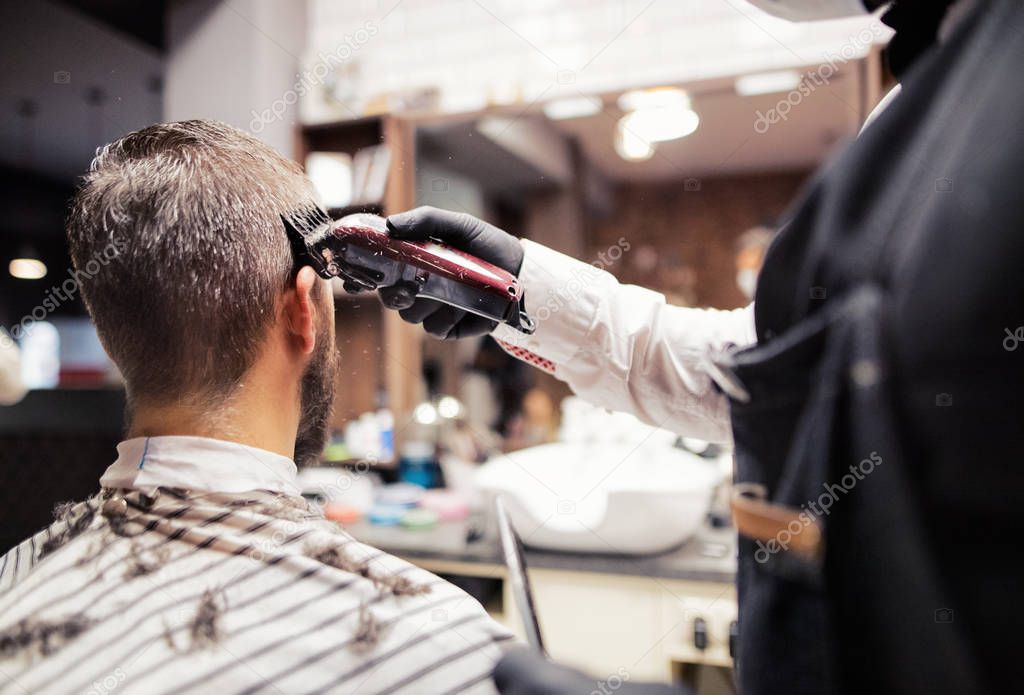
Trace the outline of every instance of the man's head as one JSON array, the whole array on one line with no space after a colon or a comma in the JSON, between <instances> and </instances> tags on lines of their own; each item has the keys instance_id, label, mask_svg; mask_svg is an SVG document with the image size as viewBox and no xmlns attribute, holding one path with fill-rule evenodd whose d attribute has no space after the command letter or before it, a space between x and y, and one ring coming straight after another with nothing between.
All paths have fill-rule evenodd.
<instances>
[{"instance_id":1,"label":"man's head","mask_svg":"<svg viewBox=\"0 0 1024 695\"><path fill-rule=\"evenodd\" d=\"M316 195L298 166L248 134L224 124L207 120L158 124L126 136L100 150L74 199L67 229L72 258L79 272L98 256L107 262L99 272L79 274L83 295L106 350L123 373L132 409L183 406L214 415L252 385L267 381L252 370L272 368L285 375L295 371L295 393L280 393L280 400L302 394L300 434L317 442L300 442L297 448L322 447L334 377L333 300L326 284L308 268L297 272L280 216L309 205Z\"/></svg>"}]
</instances>

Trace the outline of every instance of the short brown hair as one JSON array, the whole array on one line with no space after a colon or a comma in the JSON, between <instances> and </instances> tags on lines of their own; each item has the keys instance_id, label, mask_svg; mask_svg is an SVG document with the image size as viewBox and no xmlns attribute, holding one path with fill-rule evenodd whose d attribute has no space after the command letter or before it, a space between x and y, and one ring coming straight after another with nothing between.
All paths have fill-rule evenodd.
<instances>
[{"instance_id":1,"label":"short brown hair","mask_svg":"<svg viewBox=\"0 0 1024 695\"><path fill-rule=\"evenodd\" d=\"M66 230L75 269L81 269L112 245L118 252L98 273L81 275L82 294L105 348L124 375L130 402L169 403L185 400L221 399L231 394L256 357L276 309L276 299L290 280L295 266L279 215L305 206L316 195L297 165L247 133L217 121L196 120L158 124L129 134L99 150L74 199Z\"/></svg>"}]
</instances>

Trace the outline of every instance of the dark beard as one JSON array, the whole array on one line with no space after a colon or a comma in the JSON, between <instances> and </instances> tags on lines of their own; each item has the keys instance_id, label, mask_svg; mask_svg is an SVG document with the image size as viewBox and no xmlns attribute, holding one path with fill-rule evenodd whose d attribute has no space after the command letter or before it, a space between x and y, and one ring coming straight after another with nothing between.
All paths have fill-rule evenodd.
<instances>
[{"instance_id":1,"label":"dark beard","mask_svg":"<svg viewBox=\"0 0 1024 695\"><path fill-rule=\"evenodd\" d=\"M328 316L317 333L315 352L311 358L301 381L300 396L301 414L295 443L294 460L299 467L317 464L325 446L332 412L338 366L338 352L333 339L333 316Z\"/></svg>"}]
</instances>

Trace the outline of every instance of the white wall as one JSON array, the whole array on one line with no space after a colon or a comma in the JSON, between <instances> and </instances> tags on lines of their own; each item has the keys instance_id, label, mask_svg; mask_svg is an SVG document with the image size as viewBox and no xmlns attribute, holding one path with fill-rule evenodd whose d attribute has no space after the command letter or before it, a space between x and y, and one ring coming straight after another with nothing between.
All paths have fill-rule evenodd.
<instances>
[{"instance_id":1,"label":"white wall","mask_svg":"<svg viewBox=\"0 0 1024 695\"><path fill-rule=\"evenodd\" d=\"M301 54L304 48L307 19L305 0L239 0L212 2L205 0L177 0L168 7L168 48L164 114L166 120L213 118L252 132L273 147L288 155L294 155L298 95L296 88Z\"/></svg>"}]
</instances>

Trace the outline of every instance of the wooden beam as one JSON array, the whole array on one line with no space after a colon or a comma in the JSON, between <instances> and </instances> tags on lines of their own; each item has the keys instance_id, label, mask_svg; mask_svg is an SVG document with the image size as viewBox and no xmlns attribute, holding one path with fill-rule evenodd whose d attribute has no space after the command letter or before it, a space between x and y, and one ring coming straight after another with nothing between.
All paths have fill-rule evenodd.
<instances>
[{"instance_id":1,"label":"wooden beam","mask_svg":"<svg viewBox=\"0 0 1024 695\"><path fill-rule=\"evenodd\" d=\"M422 378L422 328L403 322L397 312L385 309L383 320L383 366L389 406L396 417L396 445L400 445L402 426L409 418L415 405L424 397ZM396 116L385 116L383 124L383 142L391 150L391 161L384 203L385 215L413 208L416 202L415 159L415 124Z\"/></svg>"}]
</instances>

